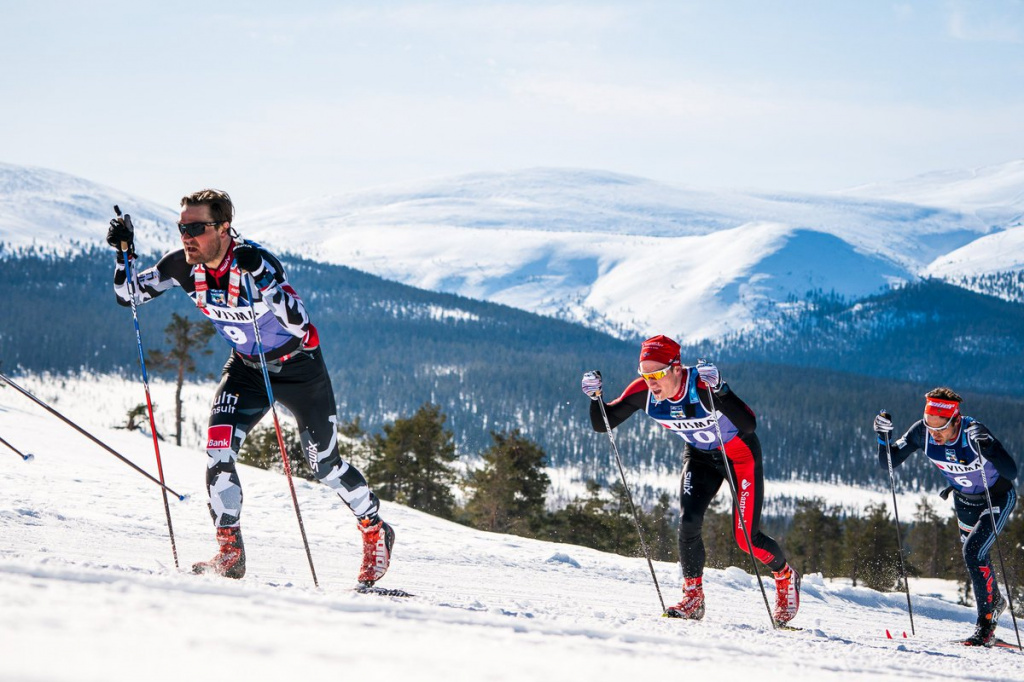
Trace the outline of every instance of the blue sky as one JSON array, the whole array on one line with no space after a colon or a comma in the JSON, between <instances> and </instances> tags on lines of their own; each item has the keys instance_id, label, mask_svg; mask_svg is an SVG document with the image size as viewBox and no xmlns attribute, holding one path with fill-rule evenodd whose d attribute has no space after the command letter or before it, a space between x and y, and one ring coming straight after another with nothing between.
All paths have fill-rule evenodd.
<instances>
[{"instance_id":1,"label":"blue sky","mask_svg":"<svg viewBox=\"0 0 1024 682\"><path fill-rule=\"evenodd\" d=\"M969 168L1024 158L1024 8L1022 0L905 2L741 1L483 2L66 2L5 2L0 19L0 161L62 170L173 206L182 194L207 185L229 190L243 212L382 184L462 173L553 166L605 169L692 186L824 191L951 168Z\"/></svg>"}]
</instances>

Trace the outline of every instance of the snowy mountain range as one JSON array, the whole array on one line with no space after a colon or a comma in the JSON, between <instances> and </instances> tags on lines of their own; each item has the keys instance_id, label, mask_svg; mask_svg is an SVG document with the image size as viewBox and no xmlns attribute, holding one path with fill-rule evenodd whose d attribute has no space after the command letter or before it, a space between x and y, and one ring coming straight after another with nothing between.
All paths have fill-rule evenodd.
<instances>
[{"instance_id":1,"label":"snowy mountain range","mask_svg":"<svg viewBox=\"0 0 1024 682\"><path fill-rule=\"evenodd\" d=\"M624 337L660 331L690 342L756 327L770 319L771 310L818 290L855 300L916 277L933 276L955 281L966 274L1020 269L1024 262L1024 161L974 170L932 174L888 185L868 185L826 195L700 190L600 171L541 169L443 178L305 200L253 215L240 209L235 224L241 233L279 251L295 253L318 261L343 264L421 288L464 295L587 324ZM175 210L73 177L40 169L0 164L0 240L10 248L99 241L116 202L137 219L140 249L160 251L174 245Z\"/></svg>"}]
</instances>

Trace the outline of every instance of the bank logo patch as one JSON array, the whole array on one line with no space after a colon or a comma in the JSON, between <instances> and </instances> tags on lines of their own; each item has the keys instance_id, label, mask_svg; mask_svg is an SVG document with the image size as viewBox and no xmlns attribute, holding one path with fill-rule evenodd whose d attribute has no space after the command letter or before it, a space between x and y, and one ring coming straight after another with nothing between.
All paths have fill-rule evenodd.
<instances>
[{"instance_id":1,"label":"bank logo patch","mask_svg":"<svg viewBox=\"0 0 1024 682\"><path fill-rule=\"evenodd\" d=\"M233 427L229 424L223 424L221 425L211 426L208 431L208 435L207 450L214 450L229 449L231 446L231 441L233 433Z\"/></svg>"}]
</instances>

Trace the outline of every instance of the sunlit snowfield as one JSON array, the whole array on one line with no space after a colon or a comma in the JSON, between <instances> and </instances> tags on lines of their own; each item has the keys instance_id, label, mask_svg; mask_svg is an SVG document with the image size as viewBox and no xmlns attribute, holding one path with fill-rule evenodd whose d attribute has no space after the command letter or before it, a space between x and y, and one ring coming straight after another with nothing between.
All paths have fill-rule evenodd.
<instances>
[{"instance_id":1,"label":"sunlit snowfield","mask_svg":"<svg viewBox=\"0 0 1024 682\"><path fill-rule=\"evenodd\" d=\"M393 566L380 585L405 589L417 596L400 599L352 593L359 562L358 534L348 511L321 485L295 481L320 585L314 589L284 477L243 467L248 574L239 582L195 576L174 569L160 489L8 388L0 391L0 435L37 458L27 463L8 450L0 452L1 505L0 598L2 604L0 678L7 680L172 680L225 675L254 680L284 677L434 680L590 679L683 674L729 680L766 671L790 680L863 679L933 679L1018 680L1023 659L1009 650L969 650L948 641L973 631L974 610L955 605L953 586L913 581L916 636L887 641L885 631L910 633L905 597L806 576L798 632L773 632L754 578L740 567L706 572L708 614L702 623L663 619L646 562L582 548L479 532L388 503L383 514L398 532ZM190 499L170 502L181 569L212 554L215 545L204 492L205 454L165 443L162 448L167 484ZM58 403L93 432L149 471L155 471L151 441L143 434L107 429L108 419L90 398L66 393ZM678 600L678 568L659 562L655 567L667 602ZM1000 635L1012 640L1009 616L1004 614Z\"/></svg>"}]
</instances>

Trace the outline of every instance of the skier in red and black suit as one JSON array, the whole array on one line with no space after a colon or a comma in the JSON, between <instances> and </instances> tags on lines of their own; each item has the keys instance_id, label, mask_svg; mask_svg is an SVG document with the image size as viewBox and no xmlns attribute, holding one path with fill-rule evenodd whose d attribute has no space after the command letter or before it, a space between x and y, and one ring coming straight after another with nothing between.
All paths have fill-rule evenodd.
<instances>
[{"instance_id":1,"label":"skier in red and black suit","mask_svg":"<svg viewBox=\"0 0 1024 682\"><path fill-rule=\"evenodd\" d=\"M668 616L699 620L706 612L702 581L705 560L705 549L701 533L705 512L727 476L720 448L723 444L739 497L739 508L734 504L734 532L737 544L744 552L748 550L740 519L741 513L751 537L754 556L773 570L776 586L776 604L773 615L777 623L784 624L794 619L799 607L799 574L789 566L778 543L758 529L763 498L763 475L760 443L755 433L756 419L751 409L722 381L717 366L705 363L688 368L681 364L679 345L670 338L658 335L645 341L641 348L638 378L627 387L620 397L605 405L609 423L613 429L640 410L685 441L680 495L681 517L679 532L679 550L684 580L682 601L666 610ZM606 431L599 404L603 389L600 372L592 371L583 374L582 389L592 400L590 411L593 428L600 433Z\"/></svg>"},{"instance_id":2,"label":"skier in red and black suit","mask_svg":"<svg viewBox=\"0 0 1024 682\"><path fill-rule=\"evenodd\" d=\"M356 517L363 540L363 559L358 581L368 586L382 577L388 568L395 532L378 516L379 504L360 471L342 459L338 449L336 401L314 326L310 323L303 301L287 281L280 261L257 243L240 239L231 224L235 208L226 192L208 189L182 197L179 227L183 248L166 254L156 265L140 273L133 267L136 282L129 288L124 258L134 259L133 232L121 217L112 220L106 241L118 250L113 289L120 304L127 306L134 290L137 303L144 303L177 286L182 288L232 348L211 406L207 442L207 484L219 551L211 560L195 563L192 571L239 579L245 574L245 555L240 526L242 491L236 468L237 455L248 433L270 409L253 323L253 311L260 331L260 339L275 400L288 408L297 420L304 456L318 480L332 488ZM256 285L251 309L241 278L250 276Z\"/></svg>"}]
</instances>

